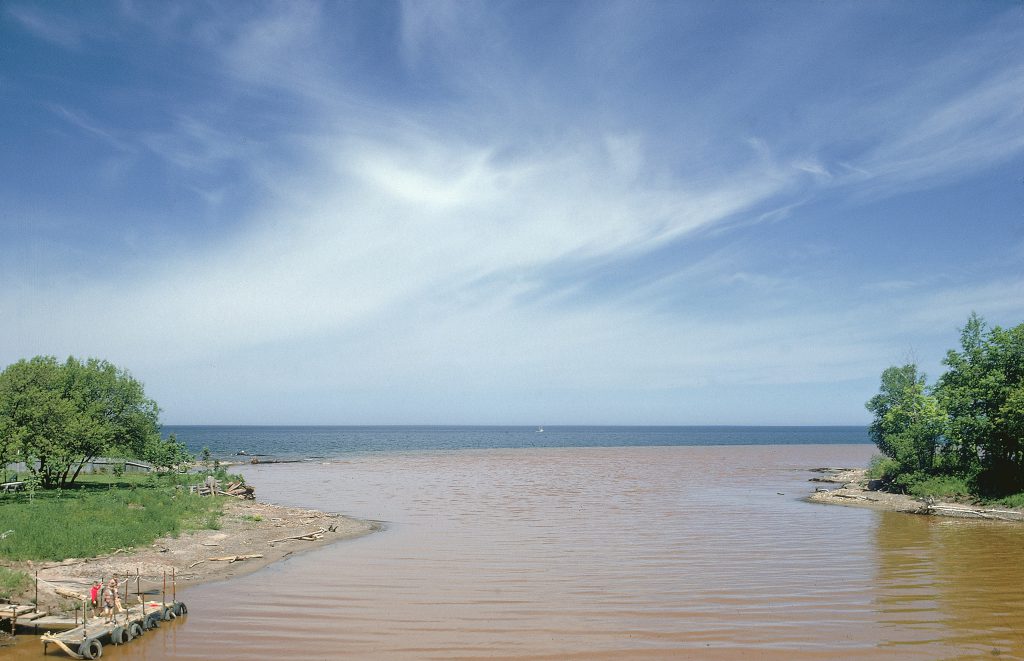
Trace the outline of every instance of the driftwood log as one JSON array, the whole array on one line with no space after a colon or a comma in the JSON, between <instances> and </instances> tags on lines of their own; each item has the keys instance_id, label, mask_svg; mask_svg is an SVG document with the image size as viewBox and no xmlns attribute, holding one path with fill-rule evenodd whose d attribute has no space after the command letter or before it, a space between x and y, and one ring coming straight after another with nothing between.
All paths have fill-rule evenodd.
<instances>
[{"instance_id":1,"label":"driftwood log","mask_svg":"<svg viewBox=\"0 0 1024 661\"><path fill-rule=\"evenodd\" d=\"M945 513L959 515L974 516L979 518L1010 521L1020 521L1024 520L1024 514L1011 510L987 509L976 508L961 506L940 504L932 502L926 502L921 512L926 514L941 513Z\"/></svg>"},{"instance_id":2,"label":"driftwood log","mask_svg":"<svg viewBox=\"0 0 1024 661\"><path fill-rule=\"evenodd\" d=\"M87 601L88 599L86 595L58 586L51 584L50 584L54 592L60 596L79 601Z\"/></svg>"},{"instance_id":3,"label":"driftwood log","mask_svg":"<svg viewBox=\"0 0 1024 661\"><path fill-rule=\"evenodd\" d=\"M860 495L835 493L833 491L832 496L839 498L853 499L866 501L877 502L879 499Z\"/></svg>"},{"instance_id":4,"label":"driftwood log","mask_svg":"<svg viewBox=\"0 0 1024 661\"><path fill-rule=\"evenodd\" d=\"M217 557L213 557L200 560L193 563L188 566L189 570L197 565L207 561L224 561L230 563L232 563L249 559L264 558L263 554L247 554L245 555L240 555Z\"/></svg>"},{"instance_id":5,"label":"driftwood log","mask_svg":"<svg viewBox=\"0 0 1024 661\"><path fill-rule=\"evenodd\" d=\"M270 545L280 542L292 540L313 541L321 539L328 530L320 526L316 531L288 537L268 541Z\"/></svg>"}]
</instances>

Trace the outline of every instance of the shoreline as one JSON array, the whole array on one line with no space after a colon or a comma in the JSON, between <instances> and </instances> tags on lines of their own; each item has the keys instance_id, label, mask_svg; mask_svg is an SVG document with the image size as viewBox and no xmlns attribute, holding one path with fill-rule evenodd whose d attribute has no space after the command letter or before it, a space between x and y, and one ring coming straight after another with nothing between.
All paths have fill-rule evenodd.
<instances>
[{"instance_id":1,"label":"shoreline","mask_svg":"<svg viewBox=\"0 0 1024 661\"><path fill-rule=\"evenodd\" d=\"M990 507L982 505L974 506L955 502L939 501L933 498L919 498L911 495L890 493L873 488L873 482L866 477L866 469L836 468L816 468L811 471L821 473L820 477L809 478L811 482L841 485L834 488L818 487L804 499L809 502L868 508L879 510L914 514L961 518L1024 522L1024 508Z\"/></svg>"},{"instance_id":2,"label":"shoreline","mask_svg":"<svg viewBox=\"0 0 1024 661\"><path fill-rule=\"evenodd\" d=\"M72 595L87 595L93 580L114 575L127 582L129 599L134 604L137 575L143 592L162 592L166 581L166 592L169 596L174 589L223 580L252 573L292 555L321 548L333 543L358 538L382 529L384 524L306 508L288 507L257 501L231 498L225 505L218 529L206 529L180 533L177 537L164 536L143 547L131 547L93 558L73 558L53 563L27 561L7 565L39 578L39 609L58 609L72 601ZM33 595L34 584L27 595Z\"/></svg>"}]
</instances>

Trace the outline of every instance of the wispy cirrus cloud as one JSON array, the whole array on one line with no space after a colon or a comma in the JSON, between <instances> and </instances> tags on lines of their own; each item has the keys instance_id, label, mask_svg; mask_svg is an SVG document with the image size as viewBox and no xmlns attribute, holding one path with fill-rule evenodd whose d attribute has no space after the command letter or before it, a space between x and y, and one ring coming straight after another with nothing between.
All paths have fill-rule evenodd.
<instances>
[{"instance_id":1,"label":"wispy cirrus cloud","mask_svg":"<svg viewBox=\"0 0 1024 661\"><path fill-rule=\"evenodd\" d=\"M86 282L51 263L45 277L0 292L0 309L15 322L0 329L0 339L13 356L43 352L103 355L149 375L170 409L213 416L188 390L241 388L256 402L237 411L273 410L276 391L323 391L324 406L337 399L334 422L347 420L343 400L429 399L454 391L501 423L504 402L518 398L552 412L560 404L580 416L611 410L624 422L645 397L659 403L647 421L672 422L672 398L693 402L689 422L725 421L727 401L753 407L766 422L781 396L765 394L765 404L729 400L729 389L769 389L870 380L908 337L939 347L972 308L1007 318L1024 309L1018 275L914 278L875 263L830 215L835 197L881 200L968 176L1024 154L1016 110L1022 63L1016 54L994 63L989 37L1002 44L1016 32L997 23L950 43L948 59L879 77L851 73L851 89L805 90L789 107L771 95L802 89L793 82L828 51L829 39L804 18L792 33L764 32L755 40L728 37L725 64L682 58L672 49L685 31L687 55L716 52L717 44L683 21L708 21L717 10L681 7L661 22L657 5L639 7L625 24L614 17L634 5L601 6L601 20L570 22L563 47L558 29L530 48L520 16L481 4L405 5L373 48L395 61L386 66L360 49L368 38L339 18L336 6L307 3L235 8L145 20L147 9L130 6L133 22L150 25L164 42L198 53L203 81L222 93L196 99L180 93L143 127L68 103L52 104L54 115L108 148L159 162L158 173L230 214L237 198L253 195L234 225L208 242L190 242L141 262L128 257ZM627 28L608 52L594 26ZM859 10L845 5L826 25L841 25ZM790 71L765 58L782 44ZM370 61L393 77L379 80L362 68ZM294 402L277 420L296 420ZM832 390L831 407L850 393ZM798 121L816 109L825 119Z\"/></svg>"},{"instance_id":2,"label":"wispy cirrus cloud","mask_svg":"<svg viewBox=\"0 0 1024 661\"><path fill-rule=\"evenodd\" d=\"M83 25L56 12L48 11L37 6L30 6L19 4L8 4L3 12L15 21L23 28L35 36L48 42L67 49L75 50L81 47L88 31Z\"/></svg>"}]
</instances>

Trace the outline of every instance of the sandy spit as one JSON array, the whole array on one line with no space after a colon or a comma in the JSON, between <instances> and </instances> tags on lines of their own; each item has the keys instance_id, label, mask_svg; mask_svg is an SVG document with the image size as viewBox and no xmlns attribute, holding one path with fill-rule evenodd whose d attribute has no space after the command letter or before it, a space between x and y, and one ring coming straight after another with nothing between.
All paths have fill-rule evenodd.
<instances>
[{"instance_id":1,"label":"sandy spit","mask_svg":"<svg viewBox=\"0 0 1024 661\"><path fill-rule=\"evenodd\" d=\"M129 598L134 599L137 575L140 579L143 591L150 589L163 590L165 574L167 595L170 600L172 571L177 588L234 577L252 572L292 554L311 550L342 540L355 538L380 529L381 524L308 509L286 507L254 501L231 499L226 503L220 529L183 533L176 537L162 537L149 546L120 549L111 554L94 558L70 559L57 563L19 563L9 567L23 570L34 576L38 570L40 606L56 608L70 604L67 592L86 595L93 580L114 575L129 581ZM325 531L315 540L284 539ZM25 594L21 600L26 603L35 594ZM233 562L222 558L239 558Z\"/></svg>"},{"instance_id":2,"label":"sandy spit","mask_svg":"<svg viewBox=\"0 0 1024 661\"><path fill-rule=\"evenodd\" d=\"M820 485L807 497L808 501L848 506L865 507L881 510L940 516L1024 522L1024 509L941 501L933 499L923 499L908 495L884 492L876 489L874 483L868 480L865 469L835 468L818 468L813 471L820 473L819 477L811 478L812 482L829 484L829 486Z\"/></svg>"}]
</instances>

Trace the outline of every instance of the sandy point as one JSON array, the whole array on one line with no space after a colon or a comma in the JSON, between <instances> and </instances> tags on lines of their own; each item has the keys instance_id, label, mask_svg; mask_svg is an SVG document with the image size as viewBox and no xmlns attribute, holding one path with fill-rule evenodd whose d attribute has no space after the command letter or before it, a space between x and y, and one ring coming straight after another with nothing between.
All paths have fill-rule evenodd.
<instances>
[{"instance_id":1,"label":"sandy point","mask_svg":"<svg viewBox=\"0 0 1024 661\"><path fill-rule=\"evenodd\" d=\"M176 588L229 578L253 572L269 564L293 554L311 550L339 541L359 537L380 529L382 524L309 509L287 507L254 501L232 499L226 503L219 529L184 532L175 537L161 537L148 546L119 549L108 555L83 559L68 559L58 563L20 563L14 567L34 575L38 570L40 603L42 607L66 604L73 595L86 596L92 582L98 578L114 576L128 580L130 599L136 590L136 575L141 581L141 590L163 590L165 576L168 596L172 589L172 575Z\"/></svg>"}]
</instances>

